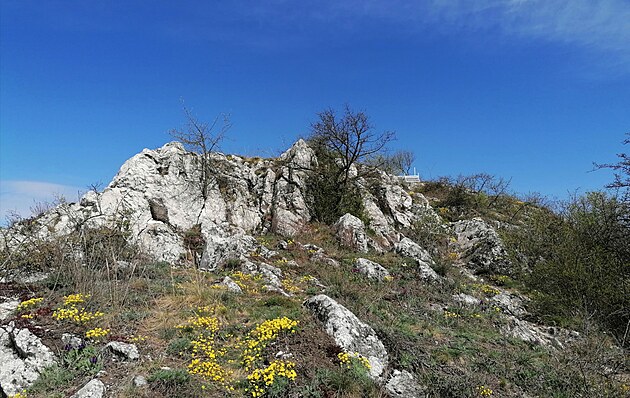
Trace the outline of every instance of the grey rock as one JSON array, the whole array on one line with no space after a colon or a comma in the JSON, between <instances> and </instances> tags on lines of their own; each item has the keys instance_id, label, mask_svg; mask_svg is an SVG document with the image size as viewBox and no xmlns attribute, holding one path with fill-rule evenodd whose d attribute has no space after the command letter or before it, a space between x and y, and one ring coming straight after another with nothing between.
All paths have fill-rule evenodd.
<instances>
[{"instance_id":1,"label":"grey rock","mask_svg":"<svg viewBox=\"0 0 630 398\"><path fill-rule=\"evenodd\" d=\"M0 303L0 321L4 320L14 315L14 313L19 305L20 301L15 298L9 297L0 297L1 302Z\"/></svg>"},{"instance_id":2,"label":"grey rock","mask_svg":"<svg viewBox=\"0 0 630 398\"><path fill-rule=\"evenodd\" d=\"M435 272L431 266L435 264L429 253L419 245L410 239L405 237L399 242L394 245L394 249L399 255L412 258L416 261L421 279L429 281L437 281L441 279L439 275Z\"/></svg>"},{"instance_id":3,"label":"grey rock","mask_svg":"<svg viewBox=\"0 0 630 398\"><path fill-rule=\"evenodd\" d=\"M464 293L460 293L452 296L453 301L467 306L474 306L479 305L481 304L481 300L473 296Z\"/></svg>"},{"instance_id":4,"label":"grey rock","mask_svg":"<svg viewBox=\"0 0 630 398\"><path fill-rule=\"evenodd\" d=\"M170 224L168 214L168 210L164 204L163 200L158 198L159 199L149 199L148 202L152 219L158 221L160 221L166 224Z\"/></svg>"},{"instance_id":5,"label":"grey rock","mask_svg":"<svg viewBox=\"0 0 630 398\"><path fill-rule=\"evenodd\" d=\"M212 234L206 238L206 246L202 256L199 268L208 271L215 271L231 259L241 259L254 250L257 245L256 239L249 235L231 236L221 236Z\"/></svg>"},{"instance_id":6,"label":"grey rock","mask_svg":"<svg viewBox=\"0 0 630 398\"><path fill-rule=\"evenodd\" d=\"M322 294L310 298L303 303L323 323L325 331L330 335L341 348L348 352L355 352L367 358L371 365L370 376L376 380L380 380L382 375L388 364L388 355L383 344L371 327L358 319L351 311L328 296Z\"/></svg>"},{"instance_id":7,"label":"grey rock","mask_svg":"<svg viewBox=\"0 0 630 398\"><path fill-rule=\"evenodd\" d=\"M475 219L459 221L452 224L457 241L454 245L456 249L460 254L463 264L478 273L483 272L488 272L508 274L511 272L511 266L506 249L496 231L488 224L480 218L473 218Z\"/></svg>"},{"instance_id":8,"label":"grey rock","mask_svg":"<svg viewBox=\"0 0 630 398\"><path fill-rule=\"evenodd\" d=\"M147 387L148 383L145 377L141 375L138 375L133 378L133 383L134 387L139 388Z\"/></svg>"},{"instance_id":9,"label":"grey rock","mask_svg":"<svg viewBox=\"0 0 630 398\"><path fill-rule=\"evenodd\" d=\"M117 356L126 360L138 360L140 356L136 345L128 343L114 341L109 343L104 347Z\"/></svg>"},{"instance_id":10,"label":"grey rock","mask_svg":"<svg viewBox=\"0 0 630 398\"><path fill-rule=\"evenodd\" d=\"M97 379L92 379L73 395L72 394L71 398L102 398L105 392L106 388L103 382Z\"/></svg>"},{"instance_id":11,"label":"grey rock","mask_svg":"<svg viewBox=\"0 0 630 398\"><path fill-rule=\"evenodd\" d=\"M413 375L407 371L394 370L391 375L385 386L386 390L392 398L419 398L423 396L426 389L419 385Z\"/></svg>"},{"instance_id":12,"label":"grey rock","mask_svg":"<svg viewBox=\"0 0 630 398\"><path fill-rule=\"evenodd\" d=\"M282 269L263 263L255 263L248 260L245 260L241 266L241 272L253 275L261 275L266 282L277 289L282 289Z\"/></svg>"},{"instance_id":13,"label":"grey rock","mask_svg":"<svg viewBox=\"0 0 630 398\"><path fill-rule=\"evenodd\" d=\"M63 333L61 339L61 340L64 345L65 346L73 348L71 349L76 349L84 345L85 343L83 339L75 335L68 333Z\"/></svg>"},{"instance_id":14,"label":"grey rock","mask_svg":"<svg viewBox=\"0 0 630 398\"><path fill-rule=\"evenodd\" d=\"M224 286L230 291L234 293L240 294L244 293L240 287L233 279L228 276L225 276L220 282L220 284Z\"/></svg>"},{"instance_id":15,"label":"grey rock","mask_svg":"<svg viewBox=\"0 0 630 398\"><path fill-rule=\"evenodd\" d=\"M348 213L346 213L337 221L333 227L335 230L337 238L342 245L355 251L364 253L368 252L368 239L365 230L365 226L360 219Z\"/></svg>"},{"instance_id":16,"label":"grey rock","mask_svg":"<svg viewBox=\"0 0 630 398\"><path fill-rule=\"evenodd\" d=\"M528 314L527 310L525 308L525 302L529 301L526 297L516 294L514 294L504 291L490 298L490 302L500 308L506 313L520 318Z\"/></svg>"},{"instance_id":17,"label":"grey rock","mask_svg":"<svg viewBox=\"0 0 630 398\"><path fill-rule=\"evenodd\" d=\"M381 281L390 276L389 271L383 267L379 264L370 260L363 258L357 258L355 261L354 266L357 271L365 275L370 279Z\"/></svg>"},{"instance_id":18,"label":"grey rock","mask_svg":"<svg viewBox=\"0 0 630 398\"><path fill-rule=\"evenodd\" d=\"M340 265L338 261L332 258L327 256L322 252L316 252L309 258L313 262L318 263L333 267L339 267Z\"/></svg>"},{"instance_id":19,"label":"grey rock","mask_svg":"<svg viewBox=\"0 0 630 398\"><path fill-rule=\"evenodd\" d=\"M550 348L563 349L565 344L574 340L579 337L579 333L562 328L537 325L531 322L519 319L513 316L508 316L508 324L500 330L504 335L522 340L531 344L545 346Z\"/></svg>"},{"instance_id":20,"label":"grey rock","mask_svg":"<svg viewBox=\"0 0 630 398\"><path fill-rule=\"evenodd\" d=\"M27 388L35 382L43 370L55 363L55 357L51 350L43 344L41 340L27 329L15 329L13 323L0 327L0 370L0 390L10 396L22 391Z\"/></svg>"},{"instance_id":21,"label":"grey rock","mask_svg":"<svg viewBox=\"0 0 630 398\"><path fill-rule=\"evenodd\" d=\"M410 257L428 264L432 264L433 260L431 256L428 251L424 249L414 241L406 237L405 237L395 244L394 248L397 253L402 256L406 257Z\"/></svg>"}]
</instances>

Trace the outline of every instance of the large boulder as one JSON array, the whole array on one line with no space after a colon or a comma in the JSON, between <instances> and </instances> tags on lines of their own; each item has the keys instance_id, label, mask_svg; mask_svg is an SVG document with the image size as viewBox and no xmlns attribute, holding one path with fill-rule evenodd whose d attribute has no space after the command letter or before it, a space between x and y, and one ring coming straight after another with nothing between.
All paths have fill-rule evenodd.
<instances>
[{"instance_id":1,"label":"large boulder","mask_svg":"<svg viewBox=\"0 0 630 398\"><path fill-rule=\"evenodd\" d=\"M323 323L325 331L332 337L339 346L347 352L357 353L368 359L371 366L370 371L370 376L376 380L380 380L382 375L388 364L388 355L382 342L371 327L361 321L349 310L345 307L326 295L320 294L305 301L304 305Z\"/></svg>"},{"instance_id":2,"label":"large boulder","mask_svg":"<svg viewBox=\"0 0 630 398\"><path fill-rule=\"evenodd\" d=\"M17 329L12 324L0 327L0 368L0 393L4 393L4 396L11 396L21 392L35 382L45 368L49 367L55 363L55 358L53 353L49 348L44 345L40 339L27 329Z\"/></svg>"},{"instance_id":3,"label":"large boulder","mask_svg":"<svg viewBox=\"0 0 630 398\"><path fill-rule=\"evenodd\" d=\"M355 251L364 253L368 252L368 238L365 231L365 224L358 218L346 212L334 225L334 227L338 240L342 245Z\"/></svg>"},{"instance_id":4,"label":"large boulder","mask_svg":"<svg viewBox=\"0 0 630 398\"><path fill-rule=\"evenodd\" d=\"M464 265L477 273L494 273L509 274L511 271L511 266L506 249L496 231L490 225L480 218L475 218L471 220L464 220L456 222L452 224L455 235L457 240L454 244L456 251L459 252Z\"/></svg>"}]
</instances>

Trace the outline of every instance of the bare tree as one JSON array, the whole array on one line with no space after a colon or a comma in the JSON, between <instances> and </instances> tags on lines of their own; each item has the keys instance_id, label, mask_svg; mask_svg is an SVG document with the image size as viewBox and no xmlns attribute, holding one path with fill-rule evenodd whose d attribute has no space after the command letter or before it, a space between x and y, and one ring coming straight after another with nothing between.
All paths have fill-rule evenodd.
<instances>
[{"instance_id":1,"label":"bare tree","mask_svg":"<svg viewBox=\"0 0 630 398\"><path fill-rule=\"evenodd\" d=\"M623 191L623 198L626 202L630 202L630 156L626 153L619 153L618 155L619 161L614 164L595 164L595 167L599 169L606 168L614 170L614 181L606 185L606 188L609 188ZM625 145L630 143L630 132L625 134L629 137L622 142Z\"/></svg>"},{"instance_id":2,"label":"bare tree","mask_svg":"<svg viewBox=\"0 0 630 398\"><path fill-rule=\"evenodd\" d=\"M328 223L334 222L345 213L350 213L356 216L361 216L363 206L358 188L354 182L357 178L367 176L373 171L374 167L367 167L366 162L382 153L388 143L394 139L394 133L389 131L381 132L376 132L365 113L352 111L347 104L341 117L337 116L333 109L328 109L318 114L318 121L311 124L311 134L308 139L311 146L315 151L318 159L317 167L311 175L307 184L309 193L310 208L317 220ZM356 168L359 164L363 166Z\"/></svg>"},{"instance_id":3,"label":"bare tree","mask_svg":"<svg viewBox=\"0 0 630 398\"><path fill-rule=\"evenodd\" d=\"M207 199L208 192L212 179L213 170L211 157L211 153L217 150L226 133L231 127L230 119L228 114L218 114L211 123L203 122L196 118L189 108L182 107L186 118L186 124L184 129L174 129L169 132L171 136L182 143L186 149L199 155L201 176L199 181L201 193L204 199Z\"/></svg>"},{"instance_id":4,"label":"bare tree","mask_svg":"<svg viewBox=\"0 0 630 398\"><path fill-rule=\"evenodd\" d=\"M376 132L365 112L355 112L346 104L342 117L337 117L336 112L330 108L318 114L319 120L311 125L311 135L309 140L326 155L332 157L339 167L338 182L342 184L349 182L351 167L382 152L388 143L395 139L395 135L392 131Z\"/></svg>"},{"instance_id":5,"label":"bare tree","mask_svg":"<svg viewBox=\"0 0 630 398\"><path fill-rule=\"evenodd\" d=\"M401 150L396 152L391 155L385 154L379 154L368 159L367 159L366 163L371 166L378 168L388 173L396 175L409 174L416 156L410 151Z\"/></svg>"}]
</instances>

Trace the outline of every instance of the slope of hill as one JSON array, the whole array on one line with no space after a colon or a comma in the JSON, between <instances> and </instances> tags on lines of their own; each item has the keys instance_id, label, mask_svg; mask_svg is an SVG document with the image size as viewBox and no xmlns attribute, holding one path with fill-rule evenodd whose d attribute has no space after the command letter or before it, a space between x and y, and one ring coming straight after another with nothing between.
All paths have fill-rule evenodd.
<instances>
[{"instance_id":1,"label":"slope of hill","mask_svg":"<svg viewBox=\"0 0 630 398\"><path fill-rule=\"evenodd\" d=\"M508 196L485 198L485 211L474 214L462 212L462 200L445 201L440 194L453 194L454 187L405 182L380 171L355 180L362 211L344 214L332 226L314 221L308 180L319 163L314 151L301 139L277 159L250 158L212 153L213 176L207 191L200 189L199 155L185 151L180 144L170 143L156 150L146 150L127 161L104 192L87 192L78 203L63 203L40 216L14 224L0 235L2 273L0 317L0 395L39 397L239 397L562 397L627 396L630 390L628 355L610 336L596 330L573 330L543 323L531 310L531 292L519 278L530 270L511 240L519 235L503 233L521 229L523 220L545 212Z\"/></svg>"}]
</instances>

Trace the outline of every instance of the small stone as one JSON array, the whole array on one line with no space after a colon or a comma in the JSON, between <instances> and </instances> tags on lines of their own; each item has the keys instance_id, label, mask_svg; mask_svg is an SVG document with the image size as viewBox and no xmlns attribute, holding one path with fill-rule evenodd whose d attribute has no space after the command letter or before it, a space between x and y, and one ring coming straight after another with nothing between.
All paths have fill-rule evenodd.
<instances>
[{"instance_id":1,"label":"small stone","mask_svg":"<svg viewBox=\"0 0 630 398\"><path fill-rule=\"evenodd\" d=\"M383 267L379 264L370 260L363 258L357 258L355 261L354 266L357 271L365 275L370 279L381 281L385 280L386 278L390 277L389 271Z\"/></svg>"},{"instance_id":2,"label":"small stone","mask_svg":"<svg viewBox=\"0 0 630 398\"><path fill-rule=\"evenodd\" d=\"M141 375L138 375L133 378L133 383L134 387L139 388L140 388L144 387L148 385L148 383L145 377Z\"/></svg>"}]
</instances>

